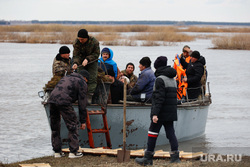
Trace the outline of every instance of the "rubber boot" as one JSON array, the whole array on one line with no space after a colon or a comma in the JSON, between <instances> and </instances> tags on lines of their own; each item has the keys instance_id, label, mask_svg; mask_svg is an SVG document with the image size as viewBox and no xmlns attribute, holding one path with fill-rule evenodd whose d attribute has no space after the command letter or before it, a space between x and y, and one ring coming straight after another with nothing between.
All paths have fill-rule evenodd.
<instances>
[{"instance_id":1,"label":"rubber boot","mask_svg":"<svg viewBox=\"0 0 250 167\"><path fill-rule=\"evenodd\" d=\"M149 151L145 151L144 157L142 158L137 158L136 157L135 162L141 165L146 166L153 165L153 160L154 152Z\"/></svg>"},{"instance_id":2,"label":"rubber boot","mask_svg":"<svg viewBox=\"0 0 250 167\"><path fill-rule=\"evenodd\" d=\"M174 151L176 152L172 152L171 155L170 153L171 159L170 163L180 163L179 155L179 151Z\"/></svg>"}]
</instances>

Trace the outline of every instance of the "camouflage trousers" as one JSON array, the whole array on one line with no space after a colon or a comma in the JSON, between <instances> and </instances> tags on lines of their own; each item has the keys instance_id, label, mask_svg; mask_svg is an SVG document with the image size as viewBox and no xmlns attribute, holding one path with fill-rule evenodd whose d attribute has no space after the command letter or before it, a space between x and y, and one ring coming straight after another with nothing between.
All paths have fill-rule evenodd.
<instances>
[{"instance_id":1,"label":"camouflage trousers","mask_svg":"<svg viewBox=\"0 0 250 167\"><path fill-rule=\"evenodd\" d=\"M79 147L78 132L79 129L77 116L72 106L64 105L50 104L50 115L51 129L52 133L51 138L53 150L56 152L61 152L62 146L62 142L60 134L61 122L61 115L62 117L68 130L68 140L69 148L70 152L74 153L78 151Z\"/></svg>"},{"instance_id":2,"label":"camouflage trousers","mask_svg":"<svg viewBox=\"0 0 250 167\"><path fill-rule=\"evenodd\" d=\"M83 69L87 70L89 73L90 75L88 83L87 81L88 87L88 93L93 94L94 94L97 84L97 80L98 68L98 63L96 62L92 62L94 63L89 64L86 66L85 67L81 66L76 70L79 71Z\"/></svg>"}]
</instances>

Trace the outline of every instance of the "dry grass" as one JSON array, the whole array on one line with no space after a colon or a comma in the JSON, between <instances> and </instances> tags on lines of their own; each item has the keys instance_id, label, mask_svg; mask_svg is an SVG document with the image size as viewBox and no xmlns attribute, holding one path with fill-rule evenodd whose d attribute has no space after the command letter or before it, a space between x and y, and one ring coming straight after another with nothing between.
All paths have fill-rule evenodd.
<instances>
[{"instance_id":1,"label":"dry grass","mask_svg":"<svg viewBox=\"0 0 250 167\"><path fill-rule=\"evenodd\" d=\"M73 25L53 24L33 24L31 25L1 25L0 28L0 32L76 32L80 29L84 28L88 30L90 32L148 32L155 31L159 30L159 27L155 26L141 25ZM168 27L161 26L164 27L162 28L169 29Z\"/></svg>"},{"instance_id":2,"label":"dry grass","mask_svg":"<svg viewBox=\"0 0 250 167\"><path fill-rule=\"evenodd\" d=\"M68 44L72 44L76 37L78 30L84 28L88 30L92 36L96 37L103 45L111 45L134 46L138 46L137 41L142 41L141 44L143 46L151 46L168 45L172 45L177 42L187 42L195 40L195 38L211 38L215 36L203 36L195 36L187 35L180 32L229 32L231 33L236 32L243 33L241 32L250 33L250 28L237 28L233 27L221 28L217 28L216 26L198 27L192 26L188 27L172 26L161 26L139 25L74 25L52 24L33 24L31 25L4 25L0 26L0 42L30 43L53 43ZM225 39L221 40L214 40L220 42L215 42L216 48L220 48L223 44L221 43L229 41ZM235 47L238 48L248 48L248 44L246 40L242 40L243 42L239 42L241 47ZM123 36L120 34L124 32L133 32L136 34L129 36ZM225 43L223 48L230 48L232 47Z\"/></svg>"},{"instance_id":3,"label":"dry grass","mask_svg":"<svg viewBox=\"0 0 250 167\"><path fill-rule=\"evenodd\" d=\"M112 41L122 39L121 35L118 33L112 33L108 32L110 33L101 33L93 35L97 40L102 41Z\"/></svg>"},{"instance_id":4,"label":"dry grass","mask_svg":"<svg viewBox=\"0 0 250 167\"><path fill-rule=\"evenodd\" d=\"M250 32L250 28L246 27L224 27L208 26L204 27L198 26L183 27L179 26L160 26L154 25L156 26L148 25L73 25L53 24L33 24L29 25L1 25L0 28L0 32L76 32L80 29L84 28L88 30L90 32L167 32L220 32L241 32L248 33Z\"/></svg>"},{"instance_id":5,"label":"dry grass","mask_svg":"<svg viewBox=\"0 0 250 167\"><path fill-rule=\"evenodd\" d=\"M215 38L212 41L212 42L215 46L214 49L227 49L244 50L250 50L250 34L239 34L237 35L230 36Z\"/></svg>"},{"instance_id":6,"label":"dry grass","mask_svg":"<svg viewBox=\"0 0 250 167\"><path fill-rule=\"evenodd\" d=\"M156 41L160 41L177 42L181 42L185 41L185 42L194 40L195 38L192 36L187 35L179 33L173 32L159 32L155 33L139 34L134 36L131 38L135 40L139 40Z\"/></svg>"},{"instance_id":7,"label":"dry grass","mask_svg":"<svg viewBox=\"0 0 250 167\"><path fill-rule=\"evenodd\" d=\"M182 29L181 30L181 31L188 32L217 32L217 33L219 32L224 33L222 32L229 33L237 33L235 32L242 33L250 33L250 28L246 27L224 27L208 26L204 27L196 26L192 26Z\"/></svg>"}]
</instances>

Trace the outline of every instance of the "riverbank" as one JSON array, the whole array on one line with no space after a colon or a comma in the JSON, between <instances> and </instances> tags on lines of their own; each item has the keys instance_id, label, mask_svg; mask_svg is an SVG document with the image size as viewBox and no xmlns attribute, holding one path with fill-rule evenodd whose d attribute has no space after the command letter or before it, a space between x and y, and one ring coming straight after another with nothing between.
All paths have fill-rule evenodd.
<instances>
[{"instance_id":1,"label":"riverbank","mask_svg":"<svg viewBox=\"0 0 250 167\"><path fill-rule=\"evenodd\" d=\"M117 163L117 157L113 156L101 155L102 156L96 155L91 155L87 154L82 157L82 158L75 159L71 159L67 158L68 154L66 154L66 157L61 158L57 158L57 159L52 156L43 157L9 164L1 164L0 162L0 167L16 167L20 165L18 164L25 164L42 163L46 163L50 164L51 167L68 167L93 166L114 167L125 166L129 167L140 166L135 163L135 158L130 158L130 161L125 163ZM214 162L211 158L210 162L202 160L181 160L181 163L177 164L169 164L170 160L169 158L156 159L155 158L153 162L154 166L159 167L167 166L180 167L202 166L215 167L234 167L238 166L245 167L249 167L250 165L250 156L242 156L242 158L233 159L229 159L228 160L226 155L223 156L215 158ZM239 162L235 162L235 160L237 161Z\"/></svg>"}]
</instances>

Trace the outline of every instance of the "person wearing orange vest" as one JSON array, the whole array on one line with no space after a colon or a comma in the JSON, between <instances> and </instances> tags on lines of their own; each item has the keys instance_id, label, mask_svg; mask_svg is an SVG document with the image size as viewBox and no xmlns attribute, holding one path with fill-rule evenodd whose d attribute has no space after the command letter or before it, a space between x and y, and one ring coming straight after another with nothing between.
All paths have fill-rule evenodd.
<instances>
[{"instance_id":1,"label":"person wearing orange vest","mask_svg":"<svg viewBox=\"0 0 250 167\"><path fill-rule=\"evenodd\" d=\"M199 95L201 94L201 79L204 74L204 66L206 63L206 61L204 57L200 55L201 54L197 51L193 51L191 55L190 56L190 62L188 63L185 61L183 57L179 57L181 64L186 70L186 73L187 77L185 78L183 78L183 82L189 83L188 84L188 89L187 91L189 100L197 100Z\"/></svg>"},{"instance_id":2,"label":"person wearing orange vest","mask_svg":"<svg viewBox=\"0 0 250 167\"><path fill-rule=\"evenodd\" d=\"M179 100L183 99L186 95L186 90L188 86L188 84L187 82L183 82L183 78L186 78L186 71L183 67L180 62L179 55L177 54L175 58L174 64L173 68L177 71L176 79L177 83L177 96ZM183 48L183 54L182 52L181 56L188 64L190 61L190 55L192 52L189 46L187 45L186 44Z\"/></svg>"}]
</instances>

